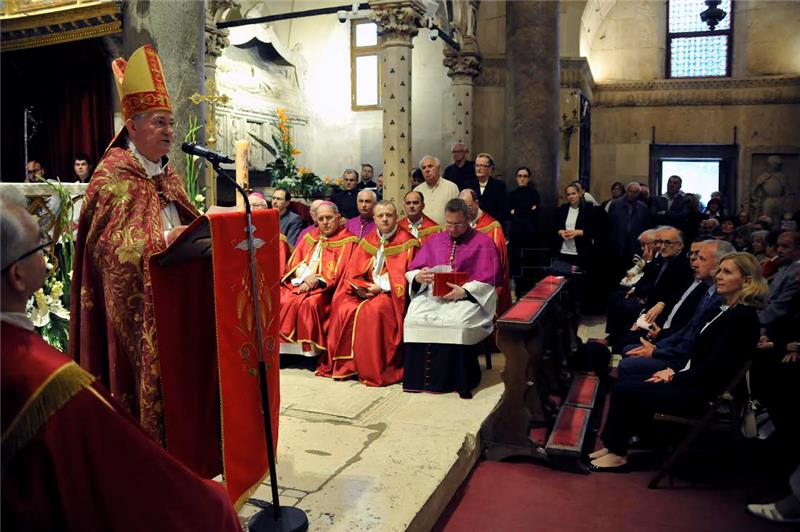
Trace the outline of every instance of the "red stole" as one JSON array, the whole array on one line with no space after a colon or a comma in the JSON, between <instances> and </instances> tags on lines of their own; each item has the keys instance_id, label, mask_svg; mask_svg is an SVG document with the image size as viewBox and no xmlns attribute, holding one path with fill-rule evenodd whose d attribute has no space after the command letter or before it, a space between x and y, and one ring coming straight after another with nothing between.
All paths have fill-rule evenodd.
<instances>
[{"instance_id":1,"label":"red stole","mask_svg":"<svg viewBox=\"0 0 800 532\"><path fill-rule=\"evenodd\" d=\"M330 237L324 237L318 228L314 228L304 236L293 252L283 277L280 290L281 306L280 332L282 340L290 343L297 342L313 343L319 349L325 350L325 336L327 329L331 299L344 272L357 239L343 227ZM304 293L295 293L297 288L290 283L301 263L309 265L316 245L319 241L322 248L321 257L316 273L325 279L326 286Z\"/></svg>"},{"instance_id":2,"label":"red stole","mask_svg":"<svg viewBox=\"0 0 800 532\"><path fill-rule=\"evenodd\" d=\"M287 263L293 251L293 249L286 236L281 233L280 235L279 248L279 273L280 279L284 277Z\"/></svg>"},{"instance_id":3,"label":"red stole","mask_svg":"<svg viewBox=\"0 0 800 532\"><path fill-rule=\"evenodd\" d=\"M232 532L240 530L237 517L221 485L215 482L202 480L164 452L85 371L73 361L48 345L36 333L2 322L2 438L3 475L2 480L3 523L13 530L79 530L88 532L106 530L128 531L184 528Z\"/></svg>"},{"instance_id":4,"label":"red stole","mask_svg":"<svg viewBox=\"0 0 800 532\"><path fill-rule=\"evenodd\" d=\"M148 262L149 256L165 249L164 232L161 216L162 202L174 202L182 223L187 224L199 215L186 195L181 179L168 164L159 180L147 177L144 169L129 149L114 146L107 151L94 173L83 202L75 245L72 287L69 355L89 372L99 378L115 398L125 406L155 440L164 445L159 356L155 341L155 322Z\"/></svg>"},{"instance_id":5,"label":"red stole","mask_svg":"<svg viewBox=\"0 0 800 532\"><path fill-rule=\"evenodd\" d=\"M380 244L380 240L377 229L363 238L355 248L345 274L345 281L341 282L333 299L333 308L328 335L328 351L321 358L317 374L328 377L345 378L358 374L361 383L373 386L383 386L402 381L403 367L402 353L399 348L402 344L403 320L406 309L407 282L405 274L420 244L406 229L398 227L397 231L384 246L384 272L388 273L391 291L368 299L360 299L355 294L356 290L346 280L357 280L373 282L372 272Z\"/></svg>"},{"instance_id":6,"label":"red stole","mask_svg":"<svg viewBox=\"0 0 800 532\"><path fill-rule=\"evenodd\" d=\"M475 229L480 231L491 238L497 250L502 278L498 278L496 286L498 300L496 312L497 317L501 315L511 307L510 281L509 266L506 241L501 224L491 216L484 212L476 222Z\"/></svg>"},{"instance_id":7,"label":"red stole","mask_svg":"<svg viewBox=\"0 0 800 532\"><path fill-rule=\"evenodd\" d=\"M432 235L440 232L444 229L432 219L423 213L422 216L423 218L422 223L419 229L418 240L420 241L420 245L423 245L428 238ZM409 218L405 217L398 221L399 226L411 233Z\"/></svg>"}]
</instances>

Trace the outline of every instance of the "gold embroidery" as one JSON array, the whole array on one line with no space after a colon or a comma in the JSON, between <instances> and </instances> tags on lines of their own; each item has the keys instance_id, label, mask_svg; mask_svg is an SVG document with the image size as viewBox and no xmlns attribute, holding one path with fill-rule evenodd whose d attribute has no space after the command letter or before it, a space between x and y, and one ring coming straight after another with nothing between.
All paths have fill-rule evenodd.
<instances>
[{"instance_id":1,"label":"gold embroidery","mask_svg":"<svg viewBox=\"0 0 800 532\"><path fill-rule=\"evenodd\" d=\"M92 290L86 287L81 287L80 298L80 304L82 309L88 311L92 310L94 305L92 300L93 298L93 294Z\"/></svg>"},{"instance_id":2,"label":"gold embroidery","mask_svg":"<svg viewBox=\"0 0 800 532\"><path fill-rule=\"evenodd\" d=\"M396 296L399 298L403 297L405 293L405 287L402 285L396 285L395 288Z\"/></svg>"}]
</instances>

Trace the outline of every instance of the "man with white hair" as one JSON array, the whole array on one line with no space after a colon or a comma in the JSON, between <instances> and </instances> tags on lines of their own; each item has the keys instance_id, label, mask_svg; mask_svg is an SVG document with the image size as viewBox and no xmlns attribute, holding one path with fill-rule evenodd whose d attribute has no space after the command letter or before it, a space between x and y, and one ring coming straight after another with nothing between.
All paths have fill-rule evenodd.
<instances>
[{"instance_id":1,"label":"man with white hair","mask_svg":"<svg viewBox=\"0 0 800 532\"><path fill-rule=\"evenodd\" d=\"M317 211L319 207L326 200L319 199L315 199L310 205L309 210L309 214L312 220L312 224L305 228L301 230L299 234L296 242L301 241L305 234L309 232L313 229L317 227Z\"/></svg>"},{"instance_id":2,"label":"man with white hair","mask_svg":"<svg viewBox=\"0 0 800 532\"><path fill-rule=\"evenodd\" d=\"M359 241L375 229L375 223L373 217L374 207L377 201L376 193L370 189L363 189L357 193L357 202L358 216L352 218L347 222L346 227Z\"/></svg>"},{"instance_id":3,"label":"man with white hair","mask_svg":"<svg viewBox=\"0 0 800 532\"><path fill-rule=\"evenodd\" d=\"M437 157L430 155L426 155L420 161L420 168L426 181L413 189L420 192L424 195L426 206L424 213L435 221L439 226L444 226L445 220L444 208L449 200L458 197L459 189L457 185L451 181L444 179L440 177L440 162Z\"/></svg>"},{"instance_id":4,"label":"man with white hair","mask_svg":"<svg viewBox=\"0 0 800 532\"><path fill-rule=\"evenodd\" d=\"M451 152L453 163L444 169L443 177L453 182L458 186L459 190L463 190L465 183L470 180L476 178L475 169L475 163L467 159L467 155L469 151L464 143L460 142L454 142L451 147Z\"/></svg>"},{"instance_id":5,"label":"man with white hair","mask_svg":"<svg viewBox=\"0 0 800 532\"><path fill-rule=\"evenodd\" d=\"M148 263L151 256L164 250L199 214L187 196L182 179L166 158L174 139L174 119L160 61L154 49L147 44L133 53L128 61L116 59L112 65L125 118L125 125L100 160L87 189L78 226L71 293L70 354L84 368L98 376L115 396L119 398L146 431L158 441L165 444L161 380L161 366L156 339L155 310Z\"/></svg>"},{"instance_id":6,"label":"man with white hair","mask_svg":"<svg viewBox=\"0 0 800 532\"><path fill-rule=\"evenodd\" d=\"M222 485L214 481L204 481L165 452L136 425L119 404L99 383L94 376L81 369L74 361L44 342L25 313L27 300L44 284L46 271L43 250L50 243L42 242L37 223L26 210L24 198L16 191L4 189L0 193L0 255L2 262L2 298L0 302L0 400L3 406L2 425L2 523L10 530L153 530L167 528L231 532L240 530L238 519ZM128 479L121 486L119 478Z\"/></svg>"}]
</instances>

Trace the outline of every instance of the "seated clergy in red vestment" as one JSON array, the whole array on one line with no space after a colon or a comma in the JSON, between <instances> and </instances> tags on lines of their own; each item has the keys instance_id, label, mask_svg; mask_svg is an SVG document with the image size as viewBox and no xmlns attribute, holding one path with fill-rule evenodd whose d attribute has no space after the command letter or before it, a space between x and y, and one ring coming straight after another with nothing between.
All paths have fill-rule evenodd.
<instances>
[{"instance_id":1,"label":"seated clergy in red vestment","mask_svg":"<svg viewBox=\"0 0 800 532\"><path fill-rule=\"evenodd\" d=\"M318 227L306 234L298 244L291 257L281 284L280 332L283 342L302 344L302 353L307 355L317 350L325 350L332 297L344 273L357 239L346 229L340 226L340 216L336 205L326 201L318 209L317 219Z\"/></svg>"},{"instance_id":2,"label":"seated clergy in red vestment","mask_svg":"<svg viewBox=\"0 0 800 532\"><path fill-rule=\"evenodd\" d=\"M459 196L467 205L469 212L470 225L475 229L485 234L491 238L497 250L500 267L496 288L497 294L497 303L496 316L500 316L511 307L510 274L506 240L501 224L489 214L481 210L478 195L472 189L464 189Z\"/></svg>"},{"instance_id":3,"label":"seated clergy in red vestment","mask_svg":"<svg viewBox=\"0 0 800 532\"><path fill-rule=\"evenodd\" d=\"M462 199L454 198L447 202L445 209L446 231L430 237L413 260L406 275L410 285L409 292L412 298L404 322L405 361L403 387L405 391L441 393L456 391L464 398L470 398L472 389L480 382L480 369L477 358L477 345L492 332L496 303L495 283L498 277L499 263L496 250L490 238L469 226L467 206ZM466 273L466 282L461 286L448 282L451 291L440 297L433 294L433 284L436 272L449 272Z\"/></svg>"},{"instance_id":4,"label":"seated clergy in red vestment","mask_svg":"<svg viewBox=\"0 0 800 532\"><path fill-rule=\"evenodd\" d=\"M46 269L37 224L25 209L25 198L8 190L2 192L0 213L2 272L2 300L0 304L0 401L2 405L2 530L61 530L88 531L195 530L237 532L242 528L222 484L203 480L174 459L149 437L95 379L68 357L49 346L34 332L32 323L25 313L26 303L33 292L43 285Z\"/></svg>"},{"instance_id":5,"label":"seated clergy in red vestment","mask_svg":"<svg viewBox=\"0 0 800 532\"><path fill-rule=\"evenodd\" d=\"M153 295L148 262L151 255L163 251L199 214L187 197L181 177L177 175L166 157L174 138L172 110L159 58L153 48L148 45L135 51L128 62L118 58L112 65L126 123L102 157L92 177L83 202L76 241L70 302L71 309L69 354L86 370L100 379L113 396L125 406L153 438L164 445L163 410Z\"/></svg>"},{"instance_id":6,"label":"seated clergy in red vestment","mask_svg":"<svg viewBox=\"0 0 800 532\"><path fill-rule=\"evenodd\" d=\"M404 197L404 203L406 216L399 221L400 226L408 231L423 244L432 235L440 232L444 229L437 224L434 220L423 213L425 206L423 193L418 191L413 190L406 193Z\"/></svg>"},{"instance_id":7,"label":"seated clergy in red vestment","mask_svg":"<svg viewBox=\"0 0 800 532\"><path fill-rule=\"evenodd\" d=\"M322 357L317 371L319 375L341 379L357 375L360 382L370 386L383 386L401 382L403 373L402 341L407 289L406 270L420 244L411 234L397 225L397 210L390 201L380 201L375 205L374 214L377 229L364 237L354 249L343 280L334 295L327 343L328 351Z\"/></svg>"}]
</instances>

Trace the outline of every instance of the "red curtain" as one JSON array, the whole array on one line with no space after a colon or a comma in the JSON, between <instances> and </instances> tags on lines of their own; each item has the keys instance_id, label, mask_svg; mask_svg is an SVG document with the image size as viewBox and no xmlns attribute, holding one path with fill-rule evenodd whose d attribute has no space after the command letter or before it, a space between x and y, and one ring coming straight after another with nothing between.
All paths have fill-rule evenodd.
<instances>
[{"instance_id":1,"label":"red curtain","mask_svg":"<svg viewBox=\"0 0 800 532\"><path fill-rule=\"evenodd\" d=\"M28 157L39 160L45 168L47 177L59 177L65 181L74 181L73 157L78 154L86 154L94 166L113 136L113 99L117 96L112 84L110 65L111 58L106 56L100 38L19 51L4 52L2 64L2 181L22 181L24 177L23 107L32 107L34 119L38 122L36 133L28 144Z\"/></svg>"}]
</instances>

